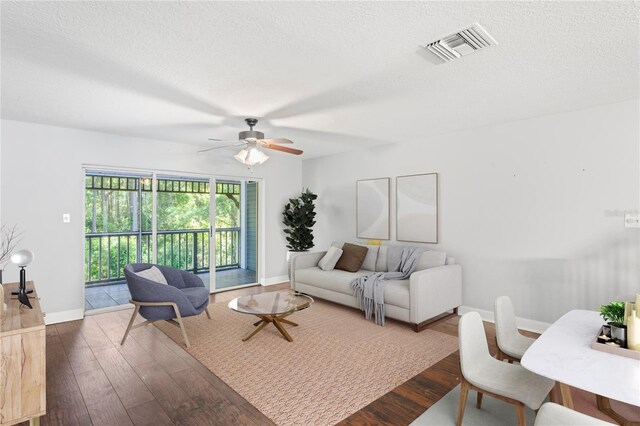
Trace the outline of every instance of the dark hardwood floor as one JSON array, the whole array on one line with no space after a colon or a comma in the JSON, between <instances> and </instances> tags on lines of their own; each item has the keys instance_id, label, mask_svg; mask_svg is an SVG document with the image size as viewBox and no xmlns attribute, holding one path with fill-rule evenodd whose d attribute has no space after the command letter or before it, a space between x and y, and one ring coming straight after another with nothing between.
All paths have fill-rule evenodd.
<instances>
[{"instance_id":1,"label":"dark hardwood floor","mask_svg":"<svg viewBox=\"0 0 640 426\"><path fill-rule=\"evenodd\" d=\"M131 309L89 316L82 320L47 326L47 415L41 419L43 425L236 425L271 425L271 421L177 344L153 326L134 329L122 347L119 343L131 314ZM460 382L459 356L457 351L342 421L340 425L407 425L456 386ZM212 303L228 301L243 294L280 290L289 287L288 283L266 287L259 286L211 295ZM432 324L427 327L457 337L458 317L450 317ZM484 323L491 352L495 353L494 324Z\"/></svg>"}]
</instances>

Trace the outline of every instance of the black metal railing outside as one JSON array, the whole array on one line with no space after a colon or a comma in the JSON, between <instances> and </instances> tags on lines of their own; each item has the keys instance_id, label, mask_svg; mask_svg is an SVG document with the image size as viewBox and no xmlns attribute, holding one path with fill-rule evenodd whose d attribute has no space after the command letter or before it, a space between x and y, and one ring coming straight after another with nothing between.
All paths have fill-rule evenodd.
<instances>
[{"instance_id":1,"label":"black metal railing outside","mask_svg":"<svg viewBox=\"0 0 640 426\"><path fill-rule=\"evenodd\" d=\"M85 233L85 284L90 285L124 281L124 266L130 263L145 262L150 264L153 260L151 240L152 235L151 231L134 232ZM169 230L157 231L157 260L158 264L199 273L209 272L209 229L196 229L194 230ZM240 228L220 228L216 231L216 270L235 268L239 267L240 249Z\"/></svg>"}]
</instances>

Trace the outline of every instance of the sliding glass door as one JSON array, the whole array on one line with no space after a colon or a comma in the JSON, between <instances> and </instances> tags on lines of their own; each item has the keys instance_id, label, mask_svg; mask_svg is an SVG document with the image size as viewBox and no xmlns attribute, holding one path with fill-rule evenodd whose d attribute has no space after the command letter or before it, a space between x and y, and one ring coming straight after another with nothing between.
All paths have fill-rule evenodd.
<instances>
[{"instance_id":1,"label":"sliding glass door","mask_svg":"<svg viewBox=\"0 0 640 426\"><path fill-rule=\"evenodd\" d=\"M158 264L193 272L199 276L210 289L210 225L211 200L209 179L188 178L179 176L158 175L156 179L156 240L157 260Z\"/></svg>"},{"instance_id":2,"label":"sliding glass door","mask_svg":"<svg viewBox=\"0 0 640 426\"><path fill-rule=\"evenodd\" d=\"M130 298L124 275L124 266L130 263L154 263L193 272L199 276L208 288L219 291L258 283L258 181L214 179L163 174L87 170L85 183L85 310L101 309L128 303Z\"/></svg>"},{"instance_id":3,"label":"sliding glass door","mask_svg":"<svg viewBox=\"0 0 640 426\"><path fill-rule=\"evenodd\" d=\"M258 185L257 181L223 180L216 180L215 206L215 243L216 263L215 290L225 290L258 283L257 262L258 256L257 247L258 201L257 203Z\"/></svg>"},{"instance_id":4,"label":"sliding glass door","mask_svg":"<svg viewBox=\"0 0 640 426\"><path fill-rule=\"evenodd\" d=\"M152 195L152 174L141 174L93 171L85 174L85 310L101 309L128 303L130 296L124 280L124 266L130 263L143 262L153 262L152 225L153 208Z\"/></svg>"}]
</instances>

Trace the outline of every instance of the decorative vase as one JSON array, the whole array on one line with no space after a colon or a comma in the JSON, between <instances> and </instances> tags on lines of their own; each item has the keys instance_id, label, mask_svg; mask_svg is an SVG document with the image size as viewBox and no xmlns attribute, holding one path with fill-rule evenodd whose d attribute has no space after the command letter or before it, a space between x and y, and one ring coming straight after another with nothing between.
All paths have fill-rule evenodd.
<instances>
[{"instance_id":1,"label":"decorative vase","mask_svg":"<svg viewBox=\"0 0 640 426\"><path fill-rule=\"evenodd\" d=\"M626 348L627 338L627 327L621 324L611 323L611 336L614 341L619 344L621 348Z\"/></svg>"}]
</instances>

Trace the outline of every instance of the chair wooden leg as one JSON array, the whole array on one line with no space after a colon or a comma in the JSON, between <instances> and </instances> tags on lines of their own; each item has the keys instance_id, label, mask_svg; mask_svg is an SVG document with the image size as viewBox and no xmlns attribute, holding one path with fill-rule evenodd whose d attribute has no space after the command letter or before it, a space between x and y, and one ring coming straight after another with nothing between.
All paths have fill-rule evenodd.
<instances>
[{"instance_id":1,"label":"chair wooden leg","mask_svg":"<svg viewBox=\"0 0 640 426\"><path fill-rule=\"evenodd\" d=\"M130 320L128 326L122 339L120 344L123 345L131 329L135 319L140 309L140 305L136 305L134 309L134 311Z\"/></svg>"},{"instance_id":2,"label":"chair wooden leg","mask_svg":"<svg viewBox=\"0 0 640 426\"><path fill-rule=\"evenodd\" d=\"M468 382L463 378L461 382L460 396L459 401L457 420L457 426L461 426L463 421L464 413L466 406L467 398L470 386Z\"/></svg>"},{"instance_id":3,"label":"chair wooden leg","mask_svg":"<svg viewBox=\"0 0 640 426\"><path fill-rule=\"evenodd\" d=\"M497 337L495 337L496 353L496 354L495 358L500 361L503 361L504 359L503 353L500 349L499 345L498 344Z\"/></svg>"},{"instance_id":4,"label":"chair wooden leg","mask_svg":"<svg viewBox=\"0 0 640 426\"><path fill-rule=\"evenodd\" d=\"M481 392L477 392L476 408L479 409L481 408L483 394Z\"/></svg>"},{"instance_id":5,"label":"chair wooden leg","mask_svg":"<svg viewBox=\"0 0 640 426\"><path fill-rule=\"evenodd\" d=\"M208 308L206 308L205 310L206 316L207 314L208 319L211 319L211 316L209 310L208 312Z\"/></svg>"},{"instance_id":6,"label":"chair wooden leg","mask_svg":"<svg viewBox=\"0 0 640 426\"><path fill-rule=\"evenodd\" d=\"M176 304L172 303L173 307L176 314L176 319L180 326L186 346L188 349L190 347L190 343L187 336L186 329L184 325L178 308Z\"/></svg>"},{"instance_id":7,"label":"chair wooden leg","mask_svg":"<svg viewBox=\"0 0 640 426\"><path fill-rule=\"evenodd\" d=\"M526 426L526 421L525 408L524 404L517 404L516 407L517 414L518 426Z\"/></svg>"}]
</instances>

